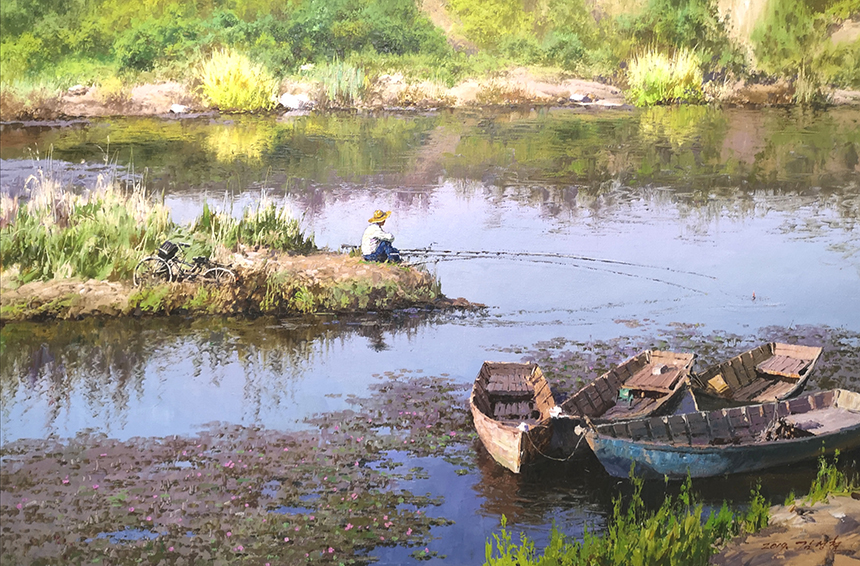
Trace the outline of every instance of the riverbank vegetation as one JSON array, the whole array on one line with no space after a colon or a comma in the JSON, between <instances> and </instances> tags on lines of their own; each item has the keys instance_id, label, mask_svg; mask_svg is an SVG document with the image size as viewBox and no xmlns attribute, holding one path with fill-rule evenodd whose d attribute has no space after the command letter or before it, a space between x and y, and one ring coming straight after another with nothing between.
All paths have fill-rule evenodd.
<instances>
[{"instance_id":1,"label":"riverbank vegetation","mask_svg":"<svg viewBox=\"0 0 860 566\"><path fill-rule=\"evenodd\" d=\"M312 235L305 234L287 209L263 198L253 209L245 209L238 218L229 211L215 211L206 203L199 217L187 225L175 225L164 202L148 193L140 182L125 187L117 178L100 177L94 188L81 194L63 188L50 172L41 171L29 179L30 198L25 202L3 195L0 199L0 271L3 291L0 320L71 318L92 315L170 314L299 314L385 310L431 303L442 298L438 281L428 272L400 266L372 264L341 254L319 254ZM136 290L129 280L140 259L153 253L165 239L189 243L187 256L213 256L231 267L240 277L235 285L215 286L191 282L163 284Z\"/></svg>"},{"instance_id":2,"label":"riverbank vegetation","mask_svg":"<svg viewBox=\"0 0 860 566\"><path fill-rule=\"evenodd\" d=\"M354 105L372 105L385 78L395 74L411 85L454 85L469 78L485 78L515 66L544 67L560 75L595 79L627 89L631 84L631 63L649 52L670 60L684 52L702 73L705 91L716 97L727 84L737 80L765 81L786 80L798 103L822 100L828 87L860 88L860 36L856 29L860 14L853 0L830 0L813 4L804 0L759 0L738 15L716 0L651 0L587 3L580 0L512 0L428 2L381 0L276 3L263 0L116 3L106 0L79 0L60 4L43 0L10 0L2 4L3 113L24 112L48 101L52 92L78 84L96 84L120 98L130 85L169 79L187 83L207 105L230 111L266 110L274 102L267 95L276 76L282 92L294 83L314 84L314 95L330 101L351 92L353 99L340 101ZM239 69L251 70L245 91L256 95L245 100L223 99L209 87ZM666 87L666 96L632 97L640 105L684 100ZM655 69L648 82L665 80ZM235 54L230 61L215 61L225 53Z\"/></svg>"},{"instance_id":3,"label":"riverbank vegetation","mask_svg":"<svg viewBox=\"0 0 860 566\"><path fill-rule=\"evenodd\" d=\"M553 528L549 543L541 554L536 552L534 541L522 534L520 544L514 543L503 518L501 531L486 546L486 566L593 565L706 566L711 556L733 537L758 531L768 525L770 509L758 488L753 490L750 501L743 510L731 509L726 503L717 511L704 516L703 505L694 497L690 478L683 484L677 497L667 496L656 511L648 511L642 497L643 480L632 477L633 493L625 506L621 496L616 497L608 528L602 533L585 530L581 540L573 539ZM823 456L819 462L819 471L805 500L809 504L826 500L828 496L850 493L857 488L856 478L849 478L837 468L838 453L830 463Z\"/></svg>"}]
</instances>

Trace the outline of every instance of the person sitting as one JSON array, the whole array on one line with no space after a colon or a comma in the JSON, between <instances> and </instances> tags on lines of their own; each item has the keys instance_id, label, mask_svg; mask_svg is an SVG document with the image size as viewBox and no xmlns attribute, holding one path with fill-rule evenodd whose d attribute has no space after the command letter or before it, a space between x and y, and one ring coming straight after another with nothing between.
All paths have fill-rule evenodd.
<instances>
[{"instance_id":1,"label":"person sitting","mask_svg":"<svg viewBox=\"0 0 860 566\"><path fill-rule=\"evenodd\" d=\"M365 260L379 262L390 261L396 263L400 263L401 259L399 251L391 245L395 235L386 232L382 229L387 219L391 214L391 211L376 210L372 218L368 220L370 224L364 232L361 245L361 252Z\"/></svg>"}]
</instances>

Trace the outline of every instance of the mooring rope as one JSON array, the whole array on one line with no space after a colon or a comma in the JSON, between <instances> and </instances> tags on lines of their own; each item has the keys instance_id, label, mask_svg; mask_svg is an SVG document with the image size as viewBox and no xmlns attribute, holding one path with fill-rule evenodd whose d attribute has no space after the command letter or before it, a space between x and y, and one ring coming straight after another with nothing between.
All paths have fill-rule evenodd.
<instances>
[{"instance_id":1,"label":"mooring rope","mask_svg":"<svg viewBox=\"0 0 860 566\"><path fill-rule=\"evenodd\" d=\"M530 430L522 432L529 441L529 442L536 452L545 458L555 461L561 462L565 462L570 460L576 453L579 445L585 436L585 433L580 434L577 442L574 448L571 452L570 455L565 458L558 458L545 454L536 446L531 438Z\"/></svg>"}]
</instances>

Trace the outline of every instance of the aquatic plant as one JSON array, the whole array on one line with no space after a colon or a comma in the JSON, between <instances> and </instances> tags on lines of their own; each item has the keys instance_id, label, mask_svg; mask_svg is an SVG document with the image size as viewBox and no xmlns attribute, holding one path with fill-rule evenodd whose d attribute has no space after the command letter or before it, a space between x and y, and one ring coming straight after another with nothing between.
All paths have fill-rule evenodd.
<instances>
[{"instance_id":1,"label":"aquatic plant","mask_svg":"<svg viewBox=\"0 0 860 566\"><path fill-rule=\"evenodd\" d=\"M269 110L275 107L277 94L278 82L274 77L263 65L252 62L247 56L228 49L223 49L214 52L200 63L196 70L196 76L200 83L200 92L209 104L224 112L252 112L262 110Z\"/></svg>"},{"instance_id":2,"label":"aquatic plant","mask_svg":"<svg viewBox=\"0 0 860 566\"><path fill-rule=\"evenodd\" d=\"M205 202L200 216L196 219L191 228L192 233L201 234L215 245L221 245L229 249L235 249L239 243L251 246L263 246L274 250L307 253L317 250L313 235L306 235L301 229L299 219L293 218L289 210L270 201L264 194L254 207L245 208L241 218L237 220L230 214L214 211Z\"/></svg>"},{"instance_id":3,"label":"aquatic plant","mask_svg":"<svg viewBox=\"0 0 860 566\"><path fill-rule=\"evenodd\" d=\"M637 106L683 102L700 102L703 98L702 82L703 75L696 56L692 51L681 49L671 56L653 49L633 58L629 65L627 76L629 87L628 98Z\"/></svg>"},{"instance_id":4,"label":"aquatic plant","mask_svg":"<svg viewBox=\"0 0 860 566\"><path fill-rule=\"evenodd\" d=\"M520 544L515 544L506 528L504 517L500 534L493 534L493 541L486 542L485 557L487 566L528 566L541 564L574 565L625 565L648 566L671 565L684 566L707 565L710 556L716 553L718 541L724 541L742 532L755 532L767 524L767 507L755 504L761 498L757 487L752 494L751 512L735 514L725 503L717 513L711 512L703 522L703 505L696 500L691 491L692 482L688 476L677 497L667 496L656 511L648 513L641 494L644 481L630 475L634 490L626 509L620 496L616 497L608 527L603 535L586 529L581 540L572 540L553 527L549 544L540 556L536 552L534 542L522 534Z\"/></svg>"}]
</instances>

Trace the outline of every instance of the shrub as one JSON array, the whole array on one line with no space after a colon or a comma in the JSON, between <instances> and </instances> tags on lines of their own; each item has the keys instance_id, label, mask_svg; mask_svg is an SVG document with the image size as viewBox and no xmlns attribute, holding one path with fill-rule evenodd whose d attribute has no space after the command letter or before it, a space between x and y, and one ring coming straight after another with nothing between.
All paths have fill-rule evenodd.
<instances>
[{"instance_id":1,"label":"shrub","mask_svg":"<svg viewBox=\"0 0 860 566\"><path fill-rule=\"evenodd\" d=\"M252 63L246 56L230 50L218 50L200 64L197 70L197 76L201 83L200 89L203 96L209 103L223 111L249 112L272 109L276 104L278 82L264 66Z\"/></svg>"},{"instance_id":2,"label":"shrub","mask_svg":"<svg viewBox=\"0 0 860 566\"><path fill-rule=\"evenodd\" d=\"M691 51L681 50L671 57L652 49L642 55L634 58L629 66L627 77L629 87L628 96L635 105L640 106L680 102L700 102L703 98L702 84L703 75L695 56Z\"/></svg>"}]
</instances>

